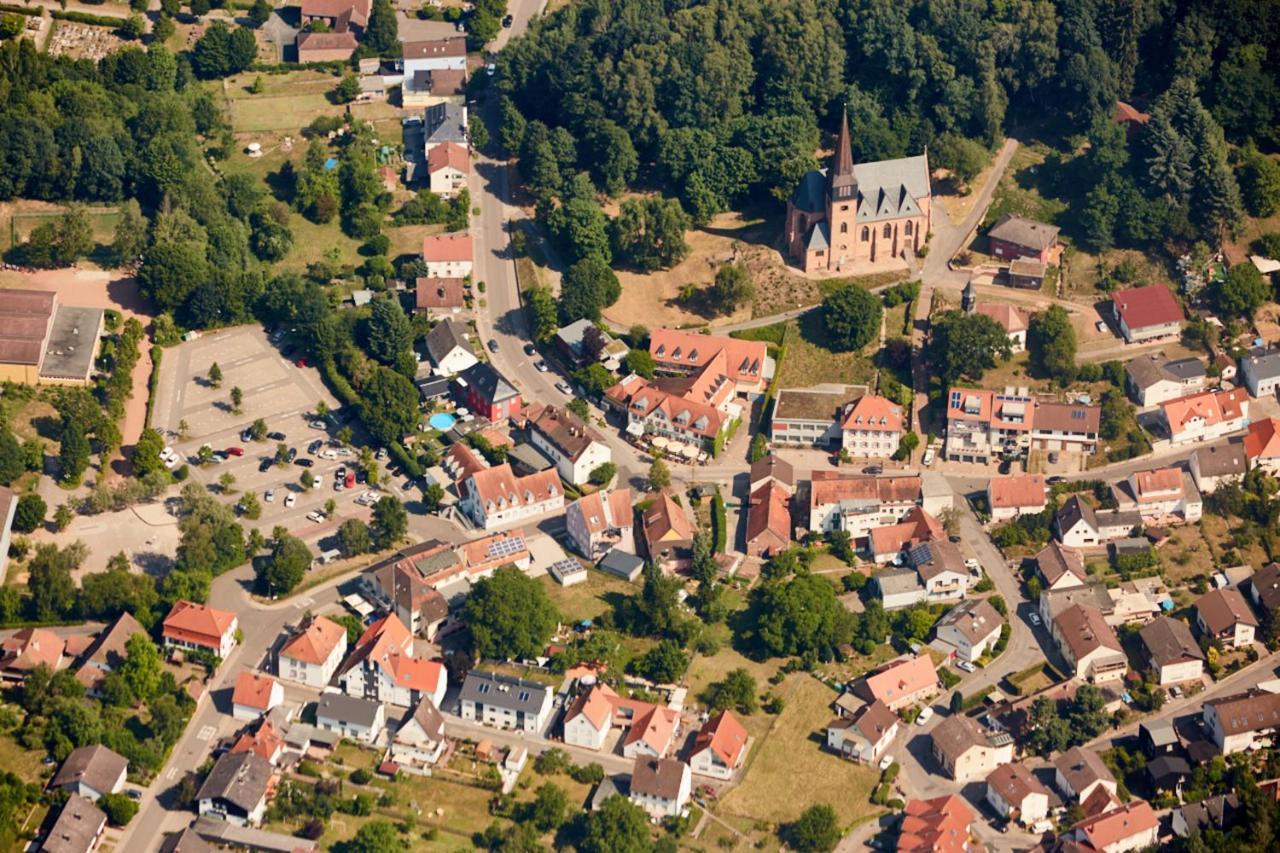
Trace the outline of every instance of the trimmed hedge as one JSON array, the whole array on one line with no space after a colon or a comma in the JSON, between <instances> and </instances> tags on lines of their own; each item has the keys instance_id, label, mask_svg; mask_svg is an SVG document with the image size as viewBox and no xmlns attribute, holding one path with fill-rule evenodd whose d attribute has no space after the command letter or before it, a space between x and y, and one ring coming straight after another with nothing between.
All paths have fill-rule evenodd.
<instances>
[{"instance_id":1,"label":"trimmed hedge","mask_svg":"<svg viewBox=\"0 0 1280 853\"><path fill-rule=\"evenodd\" d=\"M409 474L410 473L415 479L423 477L424 472L417 459L411 456L403 445L398 442L392 442L389 448L389 453L392 457L396 458Z\"/></svg>"},{"instance_id":2,"label":"trimmed hedge","mask_svg":"<svg viewBox=\"0 0 1280 853\"><path fill-rule=\"evenodd\" d=\"M42 17L43 7L18 6L18 5L0 3L0 11L5 12L14 13L30 17Z\"/></svg>"},{"instance_id":3,"label":"trimmed hedge","mask_svg":"<svg viewBox=\"0 0 1280 853\"><path fill-rule=\"evenodd\" d=\"M127 18L121 17L98 15L74 11L50 10L51 17L55 19L95 26L109 27L113 29L119 29L125 22Z\"/></svg>"},{"instance_id":4,"label":"trimmed hedge","mask_svg":"<svg viewBox=\"0 0 1280 853\"><path fill-rule=\"evenodd\" d=\"M727 542L727 517L724 501L717 486L716 492L712 500L712 520L714 532L714 553L725 553Z\"/></svg>"},{"instance_id":5,"label":"trimmed hedge","mask_svg":"<svg viewBox=\"0 0 1280 853\"><path fill-rule=\"evenodd\" d=\"M154 345L151 349L151 356L153 363L152 371L149 380L149 388L144 427L148 428L151 426L160 372L163 348Z\"/></svg>"}]
</instances>

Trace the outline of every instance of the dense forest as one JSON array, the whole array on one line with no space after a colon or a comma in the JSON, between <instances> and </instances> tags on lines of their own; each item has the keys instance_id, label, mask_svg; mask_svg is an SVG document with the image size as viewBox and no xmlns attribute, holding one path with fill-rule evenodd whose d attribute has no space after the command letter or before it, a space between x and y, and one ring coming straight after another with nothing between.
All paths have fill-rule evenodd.
<instances>
[{"instance_id":1,"label":"dense forest","mask_svg":"<svg viewBox=\"0 0 1280 853\"><path fill-rule=\"evenodd\" d=\"M976 145L989 148L1008 132L1059 144L1088 137L1102 151L1062 180L1088 200L1088 238L1103 249L1118 241L1140 244L1159 235L1210 236L1241 211L1239 179L1254 191L1253 146L1266 151L1279 147L1280 4L1258 0L916 0L896 3L885 0L582 0L540 21L501 55L502 144L528 159L527 135L549 136L563 176L569 163L590 173L601 192L660 188L677 197L696 222L749 200L786 199L802 172L813 167L820 131L832 132L847 107L856 159L883 159L929 149L934 165L963 167ZM1154 113L1150 126L1130 141L1110 122L1116 99L1131 101ZM1227 143L1250 146L1229 165ZM559 196L566 186L537 187Z\"/></svg>"}]
</instances>

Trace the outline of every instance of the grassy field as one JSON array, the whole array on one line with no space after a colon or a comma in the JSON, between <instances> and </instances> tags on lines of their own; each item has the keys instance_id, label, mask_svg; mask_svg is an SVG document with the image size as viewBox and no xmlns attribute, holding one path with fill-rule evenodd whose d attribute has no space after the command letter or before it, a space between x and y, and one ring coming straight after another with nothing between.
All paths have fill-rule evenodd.
<instances>
[{"instance_id":1,"label":"grassy field","mask_svg":"<svg viewBox=\"0 0 1280 853\"><path fill-rule=\"evenodd\" d=\"M823 383L869 384L875 373L868 354L874 352L877 346L874 342L863 352L835 352L828 348L826 332L819 312L811 312L792 322L792 328L788 338L787 351L779 367L778 388L801 388Z\"/></svg>"},{"instance_id":2,"label":"grassy field","mask_svg":"<svg viewBox=\"0 0 1280 853\"><path fill-rule=\"evenodd\" d=\"M584 582L564 588L548 575L541 578L550 598L566 621L578 621L584 619L594 619L613 607L613 603L619 597L639 592L639 584L633 584L597 570L588 570L588 579Z\"/></svg>"},{"instance_id":3,"label":"grassy field","mask_svg":"<svg viewBox=\"0 0 1280 853\"><path fill-rule=\"evenodd\" d=\"M0 250L6 250L26 240L32 230L42 223L52 221L64 212L65 206L47 202L28 200L17 200L0 204ZM94 240L100 245L110 244L119 218L118 209L110 206L88 206L84 208L93 231Z\"/></svg>"},{"instance_id":4,"label":"grassy field","mask_svg":"<svg viewBox=\"0 0 1280 853\"><path fill-rule=\"evenodd\" d=\"M43 751L28 750L16 741L11 732L0 733L0 767L17 775L27 782L40 782L52 771L43 766L42 761L45 755Z\"/></svg>"},{"instance_id":5,"label":"grassy field","mask_svg":"<svg viewBox=\"0 0 1280 853\"><path fill-rule=\"evenodd\" d=\"M845 828L864 822L880 811L869 802L870 794L879 777L878 771L858 765L822 751L823 729L832 716L829 706L836 694L809 675L792 675L781 688L787 705L766 736L753 747L742 782L724 797L719 810L727 814L779 823L791 822L808 806L820 803L831 804Z\"/></svg>"},{"instance_id":6,"label":"grassy field","mask_svg":"<svg viewBox=\"0 0 1280 853\"><path fill-rule=\"evenodd\" d=\"M345 105L331 102L328 95L340 79L335 74L321 71L297 71L286 74L262 75L251 72L225 79L221 88L234 130L240 134L276 131L298 131L320 115L343 115L349 106L352 116L370 121L396 117L395 109L383 101ZM265 90L256 95L251 90L254 81L261 76Z\"/></svg>"}]
</instances>

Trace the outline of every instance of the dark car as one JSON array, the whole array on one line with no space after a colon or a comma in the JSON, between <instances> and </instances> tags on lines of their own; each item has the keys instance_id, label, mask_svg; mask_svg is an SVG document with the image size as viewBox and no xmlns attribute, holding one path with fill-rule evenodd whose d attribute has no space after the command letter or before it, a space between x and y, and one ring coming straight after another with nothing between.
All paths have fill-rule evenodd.
<instances>
[{"instance_id":1,"label":"dark car","mask_svg":"<svg viewBox=\"0 0 1280 853\"><path fill-rule=\"evenodd\" d=\"M293 460L296 465L306 468L311 468L314 464L314 460L304 457Z\"/></svg>"},{"instance_id":2,"label":"dark car","mask_svg":"<svg viewBox=\"0 0 1280 853\"><path fill-rule=\"evenodd\" d=\"M510 28L513 24L513 17L510 13L502 19L502 28Z\"/></svg>"},{"instance_id":3,"label":"dark car","mask_svg":"<svg viewBox=\"0 0 1280 853\"><path fill-rule=\"evenodd\" d=\"M252 429L247 428L240 433L240 440L243 442L248 442L253 440L254 438Z\"/></svg>"},{"instance_id":4,"label":"dark car","mask_svg":"<svg viewBox=\"0 0 1280 853\"><path fill-rule=\"evenodd\" d=\"M298 455L298 452L296 448L290 448L288 452L287 459L288 462L294 462Z\"/></svg>"},{"instance_id":5,"label":"dark car","mask_svg":"<svg viewBox=\"0 0 1280 853\"><path fill-rule=\"evenodd\" d=\"M528 356L533 356L536 354L536 350L535 346L531 343L526 343L523 347L524 353Z\"/></svg>"},{"instance_id":6,"label":"dark car","mask_svg":"<svg viewBox=\"0 0 1280 853\"><path fill-rule=\"evenodd\" d=\"M317 439L309 444L307 448L307 452L313 455L323 448L323 440Z\"/></svg>"},{"instance_id":7,"label":"dark car","mask_svg":"<svg viewBox=\"0 0 1280 853\"><path fill-rule=\"evenodd\" d=\"M486 345L490 352L495 353L499 352L499 346L496 339L490 339Z\"/></svg>"},{"instance_id":8,"label":"dark car","mask_svg":"<svg viewBox=\"0 0 1280 853\"><path fill-rule=\"evenodd\" d=\"M1065 477L1061 475L1056 475L1048 478L1046 482L1051 485L1063 482L1065 482Z\"/></svg>"},{"instance_id":9,"label":"dark car","mask_svg":"<svg viewBox=\"0 0 1280 853\"><path fill-rule=\"evenodd\" d=\"M259 468L259 472L266 472L274 465L274 459L270 458L264 458L260 463Z\"/></svg>"},{"instance_id":10,"label":"dark car","mask_svg":"<svg viewBox=\"0 0 1280 853\"><path fill-rule=\"evenodd\" d=\"M367 483L367 472L363 469L359 469L356 473L356 482L362 484Z\"/></svg>"},{"instance_id":11,"label":"dark car","mask_svg":"<svg viewBox=\"0 0 1280 853\"><path fill-rule=\"evenodd\" d=\"M862 473L870 475L878 475L883 473L883 467L878 465L864 467Z\"/></svg>"},{"instance_id":12,"label":"dark car","mask_svg":"<svg viewBox=\"0 0 1280 853\"><path fill-rule=\"evenodd\" d=\"M267 438L274 441L285 441L287 437L283 432L274 431L267 434Z\"/></svg>"}]
</instances>

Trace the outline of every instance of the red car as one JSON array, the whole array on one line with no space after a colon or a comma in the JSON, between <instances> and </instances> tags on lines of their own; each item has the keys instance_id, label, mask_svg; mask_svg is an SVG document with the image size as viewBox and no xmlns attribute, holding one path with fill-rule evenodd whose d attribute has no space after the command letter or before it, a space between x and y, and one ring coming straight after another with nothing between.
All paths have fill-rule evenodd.
<instances>
[{"instance_id":1,"label":"red car","mask_svg":"<svg viewBox=\"0 0 1280 853\"><path fill-rule=\"evenodd\" d=\"M356 473L352 468L346 471L345 480L345 487L349 489L354 487L356 480Z\"/></svg>"},{"instance_id":2,"label":"red car","mask_svg":"<svg viewBox=\"0 0 1280 853\"><path fill-rule=\"evenodd\" d=\"M240 447L228 447L224 452L226 455L240 457L244 456L244 450Z\"/></svg>"},{"instance_id":3,"label":"red car","mask_svg":"<svg viewBox=\"0 0 1280 853\"><path fill-rule=\"evenodd\" d=\"M307 360L303 357L296 360L295 365L300 368L304 368L308 366Z\"/></svg>"}]
</instances>

